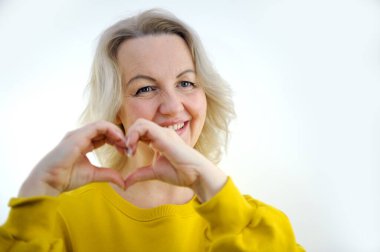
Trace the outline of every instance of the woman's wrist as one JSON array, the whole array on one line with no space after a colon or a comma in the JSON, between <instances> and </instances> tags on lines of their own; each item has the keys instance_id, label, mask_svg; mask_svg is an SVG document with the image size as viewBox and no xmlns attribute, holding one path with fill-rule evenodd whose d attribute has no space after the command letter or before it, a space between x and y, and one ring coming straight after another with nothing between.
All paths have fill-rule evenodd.
<instances>
[{"instance_id":1,"label":"woman's wrist","mask_svg":"<svg viewBox=\"0 0 380 252\"><path fill-rule=\"evenodd\" d=\"M226 182L228 178L226 174L216 166L212 164L207 167L209 168L203 170L199 173L199 177L197 181L193 186L192 188L201 203L205 202L209 200L214 196L222 189Z\"/></svg>"}]
</instances>

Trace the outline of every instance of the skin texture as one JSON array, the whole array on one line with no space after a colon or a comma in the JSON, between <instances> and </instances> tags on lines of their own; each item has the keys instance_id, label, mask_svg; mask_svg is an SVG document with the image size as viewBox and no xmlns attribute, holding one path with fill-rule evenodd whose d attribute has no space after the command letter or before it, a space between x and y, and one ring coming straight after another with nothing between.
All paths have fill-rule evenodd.
<instances>
[{"instance_id":1,"label":"skin texture","mask_svg":"<svg viewBox=\"0 0 380 252\"><path fill-rule=\"evenodd\" d=\"M102 181L113 183L116 191L124 198L139 206L152 207L167 203L183 203L189 200L195 193L200 201L207 201L221 189L227 179L226 175L216 166L193 148L201 133L205 120L207 109L206 97L202 87L198 84L192 57L184 41L176 35L157 35L137 38L123 42L119 48L117 56L124 84L124 100L116 121L124 126L126 135L114 124L103 121L90 124L67 134L61 142L37 164L21 188L19 196L54 195L77 188L91 182ZM91 164L85 154L104 144L113 145L122 155L129 154L127 165L119 172L112 169L102 169Z\"/></svg>"}]
</instances>

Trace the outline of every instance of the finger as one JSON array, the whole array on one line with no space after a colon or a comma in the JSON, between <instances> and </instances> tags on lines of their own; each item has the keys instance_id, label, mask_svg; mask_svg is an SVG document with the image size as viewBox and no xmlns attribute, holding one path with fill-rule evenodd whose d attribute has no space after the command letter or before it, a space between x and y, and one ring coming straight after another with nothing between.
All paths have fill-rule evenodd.
<instances>
[{"instance_id":1,"label":"finger","mask_svg":"<svg viewBox=\"0 0 380 252\"><path fill-rule=\"evenodd\" d=\"M125 147L125 137L123 132L117 126L112 123L104 121L100 121L95 123L89 132L88 131L89 135L88 137L95 143L100 142L98 143L103 143L105 142L109 144L121 147Z\"/></svg>"},{"instance_id":2,"label":"finger","mask_svg":"<svg viewBox=\"0 0 380 252\"><path fill-rule=\"evenodd\" d=\"M155 143L156 142L163 141L167 141L168 139L165 133L163 128L153 122L143 119L138 119L128 130L126 143L127 147L131 149L132 153L135 153L137 146L138 141L142 141L143 142L151 145Z\"/></svg>"},{"instance_id":3,"label":"finger","mask_svg":"<svg viewBox=\"0 0 380 252\"><path fill-rule=\"evenodd\" d=\"M139 169L129 175L126 179L124 183L124 185L126 189L136 183L148 180L152 180L157 179L157 177L152 167L153 166L147 166L145 167L139 168Z\"/></svg>"},{"instance_id":4,"label":"finger","mask_svg":"<svg viewBox=\"0 0 380 252\"><path fill-rule=\"evenodd\" d=\"M104 121L100 121L93 123L89 124L79 129L68 134L67 138L72 140L72 144L77 146L82 153L84 154L107 143L120 147L125 147L125 137L122 131L117 126L112 123Z\"/></svg>"},{"instance_id":5,"label":"finger","mask_svg":"<svg viewBox=\"0 0 380 252\"><path fill-rule=\"evenodd\" d=\"M131 131L128 135L125 143L126 145L127 150L133 155L135 154L137 148L137 144L139 140L139 136L138 132Z\"/></svg>"},{"instance_id":6,"label":"finger","mask_svg":"<svg viewBox=\"0 0 380 252\"><path fill-rule=\"evenodd\" d=\"M121 188L123 189L125 188L124 183L124 181L120 173L110 168L96 168L94 171L93 178L93 182L111 182L117 185Z\"/></svg>"},{"instance_id":7,"label":"finger","mask_svg":"<svg viewBox=\"0 0 380 252\"><path fill-rule=\"evenodd\" d=\"M100 137L94 140L92 140L92 144L94 149L96 149L105 144L106 143L106 139L103 135L100 139Z\"/></svg>"}]
</instances>

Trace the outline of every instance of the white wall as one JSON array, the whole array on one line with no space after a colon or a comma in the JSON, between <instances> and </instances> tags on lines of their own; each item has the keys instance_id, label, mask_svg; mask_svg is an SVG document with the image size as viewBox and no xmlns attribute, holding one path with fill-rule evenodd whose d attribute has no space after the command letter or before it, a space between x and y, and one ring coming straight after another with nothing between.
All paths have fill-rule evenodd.
<instances>
[{"instance_id":1,"label":"white wall","mask_svg":"<svg viewBox=\"0 0 380 252\"><path fill-rule=\"evenodd\" d=\"M380 154L380 2L373 0L330 0L308 1L297 0L237 1L192 1L184 2L164 0L158 1L138 1L96 1L84 0L38 1L2 0L0 4L0 170L0 222L4 222L8 212L7 203L10 197L17 195L18 188L36 162L61 139L65 132L76 127L76 120L83 106L82 91L87 80L91 59L98 34L115 21L139 10L154 7L161 7L172 11L198 31L215 65L231 84L234 91L238 116L231 128L233 132L229 153L221 165L232 176L242 191L282 209L291 219L299 242L309 251L380 251Z\"/></svg>"}]
</instances>

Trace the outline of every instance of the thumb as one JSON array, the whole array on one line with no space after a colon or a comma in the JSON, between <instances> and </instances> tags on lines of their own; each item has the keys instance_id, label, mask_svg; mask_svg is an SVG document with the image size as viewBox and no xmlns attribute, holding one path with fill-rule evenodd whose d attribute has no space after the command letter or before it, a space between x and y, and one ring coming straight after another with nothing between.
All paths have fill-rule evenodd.
<instances>
[{"instance_id":1,"label":"thumb","mask_svg":"<svg viewBox=\"0 0 380 252\"><path fill-rule=\"evenodd\" d=\"M139 168L139 169L129 175L126 179L124 183L125 189L138 182L157 179L157 177L152 166L147 166L145 167Z\"/></svg>"},{"instance_id":2,"label":"thumb","mask_svg":"<svg viewBox=\"0 0 380 252\"><path fill-rule=\"evenodd\" d=\"M120 173L113 169L109 168L96 168L94 169L93 178L93 182L111 182L123 189L125 188L124 181Z\"/></svg>"}]
</instances>

